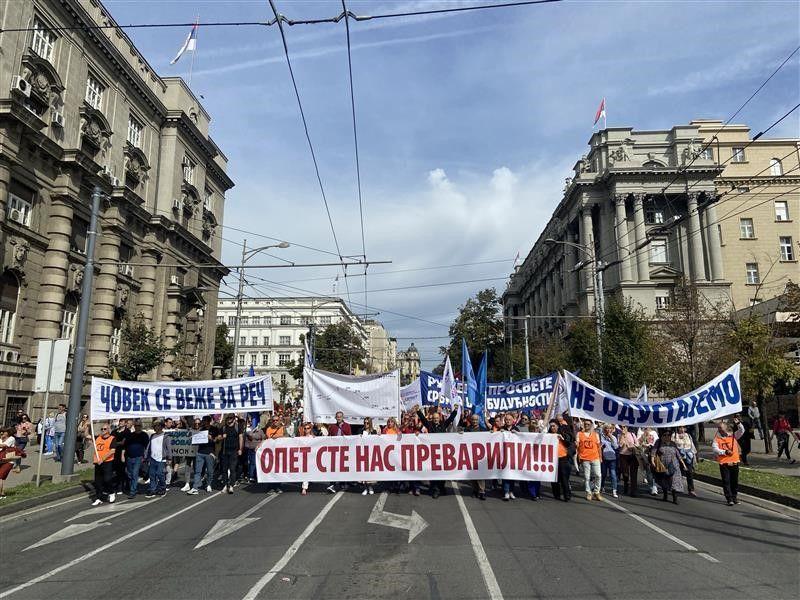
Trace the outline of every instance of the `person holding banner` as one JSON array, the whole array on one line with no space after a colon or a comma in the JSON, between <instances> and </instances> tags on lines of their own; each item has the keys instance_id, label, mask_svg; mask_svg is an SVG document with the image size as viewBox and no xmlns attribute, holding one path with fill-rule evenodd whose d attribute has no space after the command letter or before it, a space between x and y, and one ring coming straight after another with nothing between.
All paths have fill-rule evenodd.
<instances>
[{"instance_id":1,"label":"person holding banner","mask_svg":"<svg viewBox=\"0 0 800 600\"><path fill-rule=\"evenodd\" d=\"M739 503L738 498L738 481L740 457L739 445L736 439L744 433L743 426L734 433L731 424L721 420L718 424L718 430L712 443L712 448L719 466L723 492L729 507Z\"/></svg>"},{"instance_id":2,"label":"person holding banner","mask_svg":"<svg viewBox=\"0 0 800 600\"><path fill-rule=\"evenodd\" d=\"M506 413L503 417L503 421L501 429L502 431L515 432L519 432L519 428L515 425L515 416L511 413ZM509 479L502 479L503 493L503 501L509 501L517 498L513 492L514 481Z\"/></svg>"},{"instance_id":3,"label":"person holding banner","mask_svg":"<svg viewBox=\"0 0 800 600\"><path fill-rule=\"evenodd\" d=\"M115 454L116 438L111 435L109 426L107 423L101 426L101 433L96 438L94 442L96 452L94 459L95 466L94 481L96 498L91 506L97 506L103 503L104 496L109 503L115 503L116 495L112 482L113 476L113 463Z\"/></svg>"},{"instance_id":4,"label":"person holding banner","mask_svg":"<svg viewBox=\"0 0 800 600\"><path fill-rule=\"evenodd\" d=\"M377 435L377 431L373 427L372 419L369 417L364 417L363 422L363 426L362 437L373 435ZM362 496L370 495L374 495L374 489L373 487L376 482L374 481L363 481L361 482L364 486L364 490L362 492Z\"/></svg>"},{"instance_id":5,"label":"person holding banner","mask_svg":"<svg viewBox=\"0 0 800 600\"><path fill-rule=\"evenodd\" d=\"M195 466L193 486L186 493L192 495L197 495L201 485L204 467L206 478L206 492L212 493L212 484L214 476L215 450L216 441L221 439L221 434L218 428L211 424L211 416L204 416L201 422L200 428L193 436L193 441L197 446L197 451L195 459Z\"/></svg>"},{"instance_id":6,"label":"person holding banner","mask_svg":"<svg viewBox=\"0 0 800 600\"><path fill-rule=\"evenodd\" d=\"M242 455L244 446L244 437L234 414L227 414L222 432L222 445L220 455L221 479L224 491L229 494L233 494L233 488L237 481L237 468L239 457Z\"/></svg>"},{"instance_id":7,"label":"person holding banner","mask_svg":"<svg viewBox=\"0 0 800 600\"><path fill-rule=\"evenodd\" d=\"M458 414L459 410L458 406L454 407L445 422L441 420L441 415L438 410L434 411L429 421L417 404L414 408L420 421L430 434L439 433L446 433ZM441 495L446 495L445 481L431 481L431 495L433 499L437 499Z\"/></svg>"},{"instance_id":8,"label":"person holding banner","mask_svg":"<svg viewBox=\"0 0 800 600\"><path fill-rule=\"evenodd\" d=\"M313 437L315 436L313 424L308 422L302 424L299 430L298 429L297 437ZM308 495L309 481L302 481L301 484L301 495Z\"/></svg>"},{"instance_id":9,"label":"person holding banner","mask_svg":"<svg viewBox=\"0 0 800 600\"><path fill-rule=\"evenodd\" d=\"M248 478L250 483L256 483L256 450L258 447L266 438L265 432L261 429L257 427L252 427L248 426L246 432L245 446L247 450L248 466Z\"/></svg>"},{"instance_id":10,"label":"person holding banner","mask_svg":"<svg viewBox=\"0 0 800 600\"><path fill-rule=\"evenodd\" d=\"M584 477L586 496L586 500L601 500L600 490L601 476L601 445L600 438L591 420L587 419L583 421L583 429L578 434L578 459L582 469Z\"/></svg>"},{"instance_id":11,"label":"person holding banner","mask_svg":"<svg viewBox=\"0 0 800 600\"><path fill-rule=\"evenodd\" d=\"M570 478L572 469L572 456L575 452L574 439L571 426L562 415L559 420L553 419L549 422L549 428L547 432L558 435L558 461L557 480L551 484L552 493L555 499L563 499L566 503L571 500Z\"/></svg>"}]
</instances>

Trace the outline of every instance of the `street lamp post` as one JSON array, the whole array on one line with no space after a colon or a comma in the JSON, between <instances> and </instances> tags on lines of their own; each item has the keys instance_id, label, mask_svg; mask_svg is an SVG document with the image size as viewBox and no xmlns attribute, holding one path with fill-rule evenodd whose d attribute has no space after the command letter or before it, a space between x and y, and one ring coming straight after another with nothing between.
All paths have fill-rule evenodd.
<instances>
[{"instance_id":1,"label":"street lamp post","mask_svg":"<svg viewBox=\"0 0 800 600\"><path fill-rule=\"evenodd\" d=\"M529 347L529 337L528 322L531 317L530 315L516 317L512 316L504 317L509 320L523 320L524 324L524 346L525 352L526 374L526 379L531 379L530 370ZM513 362L513 344L512 349L511 359Z\"/></svg>"},{"instance_id":2,"label":"street lamp post","mask_svg":"<svg viewBox=\"0 0 800 600\"><path fill-rule=\"evenodd\" d=\"M242 245L242 256L241 263L238 269L239 277L238 291L236 298L236 309L233 358L232 377L238 376L238 354L240 342L240 323L245 277L245 265L247 261L260 252L273 248L278 248L285 249L291 245L287 242L283 241L278 244L270 245L265 246L248 250L246 246L246 238Z\"/></svg>"}]
</instances>

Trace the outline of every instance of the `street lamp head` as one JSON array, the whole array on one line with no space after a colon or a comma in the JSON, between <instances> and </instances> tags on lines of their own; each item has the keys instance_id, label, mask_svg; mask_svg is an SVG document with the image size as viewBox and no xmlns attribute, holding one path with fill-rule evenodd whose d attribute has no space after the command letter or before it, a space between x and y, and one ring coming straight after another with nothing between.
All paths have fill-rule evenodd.
<instances>
[{"instance_id":1,"label":"street lamp head","mask_svg":"<svg viewBox=\"0 0 800 600\"><path fill-rule=\"evenodd\" d=\"M547 238L543 241L545 241L545 243L558 243L558 241L552 238Z\"/></svg>"},{"instance_id":2,"label":"street lamp head","mask_svg":"<svg viewBox=\"0 0 800 600\"><path fill-rule=\"evenodd\" d=\"M275 247L283 249L290 247L290 243L285 241L282 241Z\"/></svg>"}]
</instances>

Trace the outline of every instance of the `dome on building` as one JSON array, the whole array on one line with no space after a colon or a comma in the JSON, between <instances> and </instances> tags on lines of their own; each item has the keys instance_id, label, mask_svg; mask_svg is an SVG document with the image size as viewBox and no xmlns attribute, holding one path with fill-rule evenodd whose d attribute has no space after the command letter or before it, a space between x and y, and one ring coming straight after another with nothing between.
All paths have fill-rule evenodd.
<instances>
[{"instance_id":1,"label":"dome on building","mask_svg":"<svg viewBox=\"0 0 800 600\"><path fill-rule=\"evenodd\" d=\"M406 352L410 355L413 354L418 356L420 354L419 353L413 342L412 343Z\"/></svg>"}]
</instances>

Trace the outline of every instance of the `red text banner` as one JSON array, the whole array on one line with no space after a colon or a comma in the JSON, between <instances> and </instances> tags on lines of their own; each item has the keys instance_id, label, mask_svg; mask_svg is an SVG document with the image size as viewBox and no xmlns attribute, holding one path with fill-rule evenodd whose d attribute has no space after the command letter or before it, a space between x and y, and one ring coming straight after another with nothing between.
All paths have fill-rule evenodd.
<instances>
[{"instance_id":1,"label":"red text banner","mask_svg":"<svg viewBox=\"0 0 800 600\"><path fill-rule=\"evenodd\" d=\"M501 479L555 481L557 465L557 436L550 434L503 432L481 432L476 433L424 434L282 438L263 442L257 450L258 481L262 483L316 481L323 482L367 480L371 481Z\"/></svg>"}]
</instances>

